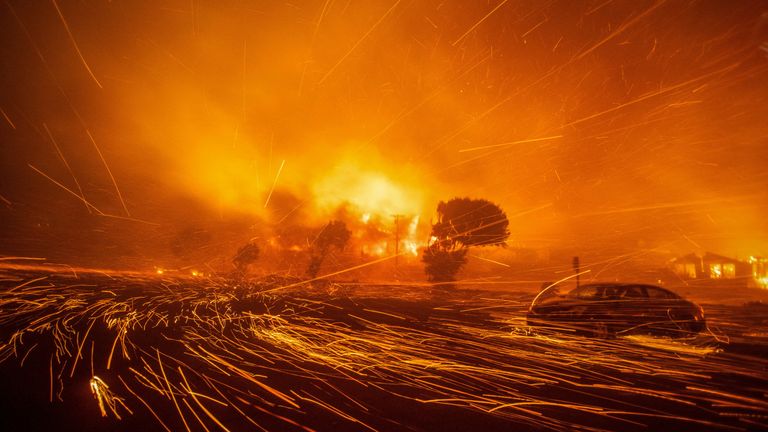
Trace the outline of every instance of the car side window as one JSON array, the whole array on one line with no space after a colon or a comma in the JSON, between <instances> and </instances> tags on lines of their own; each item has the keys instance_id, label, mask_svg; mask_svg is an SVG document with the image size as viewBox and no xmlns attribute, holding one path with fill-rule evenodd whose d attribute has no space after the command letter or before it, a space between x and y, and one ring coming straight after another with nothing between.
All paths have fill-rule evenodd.
<instances>
[{"instance_id":1,"label":"car side window","mask_svg":"<svg viewBox=\"0 0 768 432\"><path fill-rule=\"evenodd\" d=\"M676 297L672 293L658 288L651 287L647 287L646 289L649 298L656 299L673 299Z\"/></svg>"},{"instance_id":2,"label":"car side window","mask_svg":"<svg viewBox=\"0 0 768 432\"><path fill-rule=\"evenodd\" d=\"M627 287L623 297L626 298L642 298L646 297L646 293L644 291L643 287L635 286L631 286Z\"/></svg>"},{"instance_id":3,"label":"car side window","mask_svg":"<svg viewBox=\"0 0 768 432\"><path fill-rule=\"evenodd\" d=\"M593 286L587 286L578 289L573 295L577 298L587 300L591 300L598 299L602 297L602 290L598 289L601 287Z\"/></svg>"},{"instance_id":4,"label":"car side window","mask_svg":"<svg viewBox=\"0 0 768 432\"><path fill-rule=\"evenodd\" d=\"M620 298L621 297L622 289L619 287L610 286L606 286L605 288L604 295L603 297L607 300L616 300Z\"/></svg>"}]
</instances>

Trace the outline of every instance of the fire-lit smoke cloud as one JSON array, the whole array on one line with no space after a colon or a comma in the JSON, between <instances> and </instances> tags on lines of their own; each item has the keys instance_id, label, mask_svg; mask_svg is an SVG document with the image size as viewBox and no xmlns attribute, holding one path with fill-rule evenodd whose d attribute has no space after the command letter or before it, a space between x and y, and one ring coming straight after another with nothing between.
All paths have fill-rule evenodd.
<instances>
[{"instance_id":1,"label":"fire-lit smoke cloud","mask_svg":"<svg viewBox=\"0 0 768 432\"><path fill-rule=\"evenodd\" d=\"M312 190L315 201L320 208L332 209L344 204L349 205L362 214L377 214L381 215L402 214L419 214L424 211L425 197L428 193L420 186L426 184L424 180L402 168L395 170L391 168L372 165L365 161L346 160L342 157L340 162L327 172L321 174L312 185Z\"/></svg>"},{"instance_id":2,"label":"fire-lit smoke cloud","mask_svg":"<svg viewBox=\"0 0 768 432\"><path fill-rule=\"evenodd\" d=\"M49 239L110 237L134 241L142 231L154 246L170 243L175 233L200 226L212 232L217 221L230 221L230 238L266 236L265 231L287 223L324 224L343 208L357 219L371 213L384 220L396 214L420 217L423 232L438 201L457 196L482 197L501 204L511 218L512 242L518 245L596 249L611 254L620 249L708 250L740 256L768 254L766 211L766 95L768 91L768 10L763 2L515 2L354 2L318 1L301 3L173 1L134 2L6 2L0 8L3 47L0 135L3 143L0 185L6 244L27 243L23 251L47 250ZM155 252L141 248L129 252L149 257ZM92 209L80 197L107 216L109 225ZM115 185L129 210L123 209Z\"/></svg>"}]
</instances>

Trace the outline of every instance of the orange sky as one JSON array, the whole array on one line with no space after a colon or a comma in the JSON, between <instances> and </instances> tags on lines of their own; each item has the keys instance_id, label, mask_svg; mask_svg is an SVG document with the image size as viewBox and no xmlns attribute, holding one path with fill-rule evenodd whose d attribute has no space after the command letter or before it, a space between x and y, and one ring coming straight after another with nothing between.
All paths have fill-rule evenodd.
<instances>
[{"instance_id":1,"label":"orange sky","mask_svg":"<svg viewBox=\"0 0 768 432\"><path fill-rule=\"evenodd\" d=\"M116 246L145 223L110 219L110 226L91 222L89 210L75 195L84 196L101 213L144 220L170 234L200 220L244 220L236 226L284 222L290 210L310 224L323 224L343 203L366 212L419 214L426 225L438 201L457 196L483 197L498 203L509 213L513 244L602 249L656 248L677 253L708 250L733 256L768 255L767 191L768 9L764 2L583 1L544 2L498 1L321 1L292 3L245 1L9 2L0 7L3 40L0 70L1 207L5 243L32 253L52 241L114 235ZM76 193L66 192L40 171Z\"/></svg>"}]
</instances>

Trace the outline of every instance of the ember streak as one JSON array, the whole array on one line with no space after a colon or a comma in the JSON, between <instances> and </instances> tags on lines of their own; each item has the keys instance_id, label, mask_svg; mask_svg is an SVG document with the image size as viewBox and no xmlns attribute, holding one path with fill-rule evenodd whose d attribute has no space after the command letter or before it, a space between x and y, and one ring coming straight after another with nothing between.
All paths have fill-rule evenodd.
<instances>
[{"instance_id":1,"label":"ember streak","mask_svg":"<svg viewBox=\"0 0 768 432\"><path fill-rule=\"evenodd\" d=\"M415 430L535 428L590 431L654 427L661 430L766 428L765 303L768 284L768 121L768 5L763 1L584 0L580 1L334 1L270 2L251 0L5 1L0 8L0 369L24 394L49 428L153 428L167 430ZM573 281L572 261L581 280L660 283L704 305L709 327L701 336L675 340L634 335L599 339L535 331L524 325L525 308L544 282ZM509 220L505 247L465 248L454 289L427 285L422 256L431 239L437 204L457 197L494 203ZM346 234L330 248L312 248L325 226Z\"/></svg>"},{"instance_id":2,"label":"ember streak","mask_svg":"<svg viewBox=\"0 0 768 432\"><path fill-rule=\"evenodd\" d=\"M728 321L735 310L716 311L709 317L713 330L698 339L676 340L632 336L613 340L585 338L561 333L537 333L525 326L524 313L531 295L519 292L453 291L436 296L416 286L326 285L321 289L273 278L234 287L223 280L194 278L176 279L148 275L48 273L39 278L17 270L3 273L1 351L6 371L19 363L45 376L31 379L42 386L20 388L9 399L44 393L55 404L79 406L75 417L90 413L101 427L134 429L142 423L164 430L326 430L329 423L339 430L442 429L447 418L469 427L485 423L490 430L507 430L511 425L548 430L643 430L647 428L717 430L765 427L766 359L754 357L746 363L738 353L722 353L722 327L738 325ZM59 420L41 419L32 424L51 425ZM768 332L764 322L752 332ZM8 380L28 380L14 372ZM91 395L78 390L83 385L90 386Z\"/></svg>"},{"instance_id":3,"label":"ember streak","mask_svg":"<svg viewBox=\"0 0 768 432\"><path fill-rule=\"evenodd\" d=\"M765 147L768 27L764 2L587 1L583 2L317 2L303 3L142 1L128 2L5 2L0 10L2 63L0 205L5 253L105 265L102 249L109 246L112 266L148 265L168 251L169 238L192 225L224 238L232 225L259 226L243 237L269 237L274 228L298 223L321 227L343 206L352 221L375 216L392 231L392 215L420 216L418 247L426 244L435 203L456 196L483 197L501 205L512 218L512 242L525 247L587 250L602 258L639 249L681 254L705 250L741 258L767 255Z\"/></svg>"}]
</instances>

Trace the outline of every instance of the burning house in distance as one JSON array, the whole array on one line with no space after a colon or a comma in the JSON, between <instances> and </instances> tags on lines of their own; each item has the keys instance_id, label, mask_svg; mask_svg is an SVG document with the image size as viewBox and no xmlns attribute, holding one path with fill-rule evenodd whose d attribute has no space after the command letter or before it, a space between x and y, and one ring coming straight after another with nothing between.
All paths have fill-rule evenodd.
<instances>
[{"instance_id":1,"label":"burning house in distance","mask_svg":"<svg viewBox=\"0 0 768 432\"><path fill-rule=\"evenodd\" d=\"M768 278L766 258L750 257L748 261L742 261L708 252L700 256L693 253L674 259L670 262L670 269L682 280L688 283L766 288Z\"/></svg>"}]
</instances>

